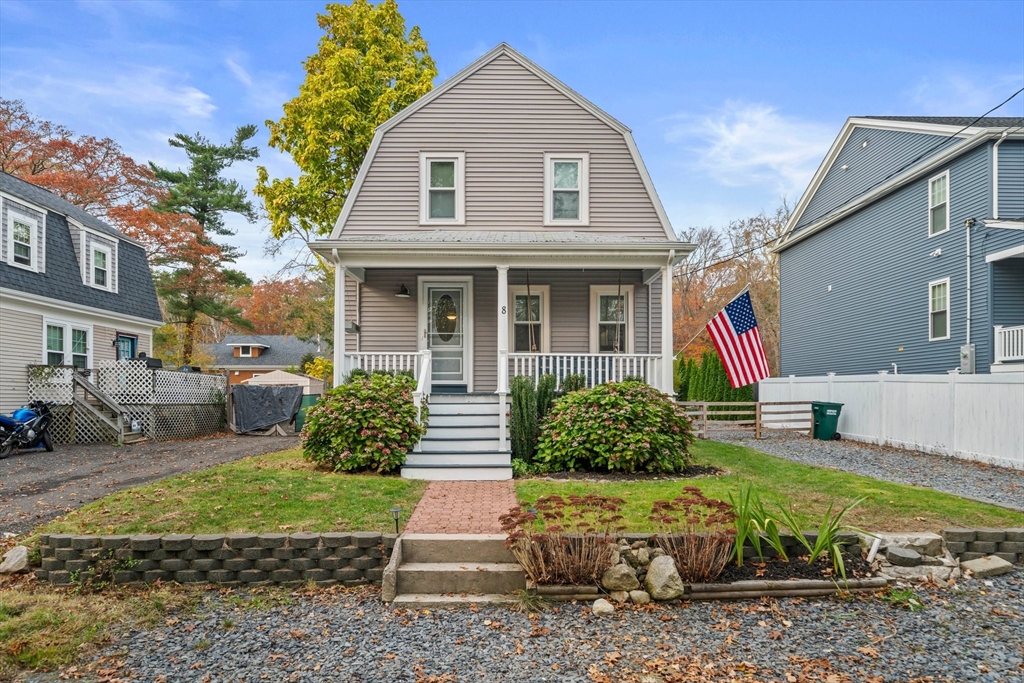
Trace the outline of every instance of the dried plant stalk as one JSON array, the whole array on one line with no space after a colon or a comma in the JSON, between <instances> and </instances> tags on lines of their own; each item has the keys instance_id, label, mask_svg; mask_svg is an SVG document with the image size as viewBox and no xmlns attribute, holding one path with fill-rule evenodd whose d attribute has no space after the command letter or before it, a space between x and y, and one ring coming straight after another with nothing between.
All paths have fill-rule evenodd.
<instances>
[{"instance_id":1,"label":"dried plant stalk","mask_svg":"<svg viewBox=\"0 0 1024 683\"><path fill-rule=\"evenodd\" d=\"M733 506L724 501L707 498L697 487L684 487L686 494L671 501L655 501L649 519L662 528L653 539L674 561L683 582L700 583L712 581L720 575L731 557L735 531Z\"/></svg>"}]
</instances>

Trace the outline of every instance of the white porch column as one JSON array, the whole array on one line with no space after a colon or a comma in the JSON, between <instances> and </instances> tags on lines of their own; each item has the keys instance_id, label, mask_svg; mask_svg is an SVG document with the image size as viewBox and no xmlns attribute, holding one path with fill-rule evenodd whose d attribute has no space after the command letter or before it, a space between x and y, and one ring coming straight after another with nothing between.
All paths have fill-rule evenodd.
<instances>
[{"instance_id":1,"label":"white porch column","mask_svg":"<svg viewBox=\"0 0 1024 683\"><path fill-rule=\"evenodd\" d=\"M346 288L345 267L335 261L335 298L334 321L334 355L333 382L334 386L340 385L346 375L345 360L345 343L346 339L345 326L345 311L346 305L345 292Z\"/></svg>"},{"instance_id":2,"label":"white porch column","mask_svg":"<svg viewBox=\"0 0 1024 683\"><path fill-rule=\"evenodd\" d=\"M508 307L508 265L497 265L497 272L498 283L497 290L497 327L498 381L497 392L499 396L499 440L500 450L508 449L507 432L507 417L508 365L509 316Z\"/></svg>"},{"instance_id":3,"label":"white porch column","mask_svg":"<svg viewBox=\"0 0 1024 683\"><path fill-rule=\"evenodd\" d=\"M673 286L671 265L661 266L662 290L661 302L662 312L661 347L662 362L661 375L661 385L659 389L671 395L673 391L674 370L673 365L674 350L673 321Z\"/></svg>"}]
</instances>

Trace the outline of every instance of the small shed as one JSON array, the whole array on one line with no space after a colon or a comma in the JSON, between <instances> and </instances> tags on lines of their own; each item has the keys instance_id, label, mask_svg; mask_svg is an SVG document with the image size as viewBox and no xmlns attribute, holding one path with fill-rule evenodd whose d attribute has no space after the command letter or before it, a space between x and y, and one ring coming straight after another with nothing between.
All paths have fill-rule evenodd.
<instances>
[{"instance_id":1,"label":"small shed","mask_svg":"<svg viewBox=\"0 0 1024 683\"><path fill-rule=\"evenodd\" d=\"M249 385L272 386L302 386L303 394L307 396L313 395L318 396L323 394L325 389L324 381L307 375L292 373L280 370L274 370L264 374L260 374L245 380L241 383Z\"/></svg>"}]
</instances>

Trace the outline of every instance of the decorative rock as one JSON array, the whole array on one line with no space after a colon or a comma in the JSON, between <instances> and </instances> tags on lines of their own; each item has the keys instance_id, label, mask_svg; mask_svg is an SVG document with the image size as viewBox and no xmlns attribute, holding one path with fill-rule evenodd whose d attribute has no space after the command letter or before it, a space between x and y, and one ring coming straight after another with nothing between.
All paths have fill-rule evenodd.
<instances>
[{"instance_id":1,"label":"decorative rock","mask_svg":"<svg viewBox=\"0 0 1024 683\"><path fill-rule=\"evenodd\" d=\"M890 546L886 552L886 559L893 565L904 567L915 567L922 565L922 558L920 554L914 550L897 546Z\"/></svg>"},{"instance_id":2,"label":"decorative rock","mask_svg":"<svg viewBox=\"0 0 1024 683\"><path fill-rule=\"evenodd\" d=\"M942 554L943 538L937 534L925 532L918 533L880 533L874 534L882 539L881 544L882 548L888 548L894 546L913 550L922 555L938 556Z\"/></svg>"},{"instance_id":3,"label":"decorative rock","mask_svg":"<svg viewBox=\"0 0 1024 683\"><path fill-rule=\"evenodd\" d=\"M633 590L628 593L630 600L635 604L647 604L651 602L651 596L646 591L640 590Z\"/></svg>"},{"instance_id":4,"label":"decorative rock","mask_svg":"<svg viewBox=\"0 0 1024 683\"><path fill-rule=\"evenodd\" d=\"M637 550L636 553L637 560L640 565L645 566L650 563L650 552L646 546Z\"/></svg>"},{"instance_id":5,"label":"decorative rock","mask_svg":"<svg viewBox=\"0 0 1024 683\"><path fill-rule=\"evenodd\" d=\"M634 542L630 545L630 549L634 550L638 550L638 549L647 547L647 541L639 540Z\"/></svg>"},{"instance_id":6,"label":"decorative rock","mask_svg":"<svg viewBox=\"0 0 1024 683\"><path fill-rule=\"evenodd\" d=\"M12 574L26 570L28 566L28 547L20 545L13 548L4 554L4 559L0 566L0 574Z\"/></svg>"},{"instance_id":7,"label":"decorative rock","mask_svg":"<svg viewBox=\"0 0 1024 683\"><path fill-rule=\"evenodd\" d=\"M616 565L620 563L621 555L620 549L617 546L613 546L610 557L610 565L612 566Z\"/></svg>"},{"instance_id":8,"label":"decorative rock","mask_svg":"<svg viewBox=\"0 0 1024 683\"><path fill-rule=\"evenodd\" d=\"M965 571L970 571L977 580L1009 573L1013 571L1013 565L1000 557L989 556L961 563L961 569Z\"/></svg>"},{"instance_id":9,"label":"decorative rock","mask_svg":"<svg viewBox=\"0 0 1024 683\"><path fill-rule=\"evenodd\" d=\"M629 592L625 591L612 591L609 596L614 603L626 603L629 599Z\"/></svg>"},{"instance_id":10,"label":"decorative rock","mask_svg":"<svg viewBox=\"0 0 1024 683\"><path fill-rule=\"evenodd\" d=\"M655 547L650 551L650 555L651 559L658 557L664 556L667 554L665 550L660 547Z\"/></svg>"},{"instance_id":11,"label":"decorative rock","mask_svg":"<svg viewBox=\"0 0 1024 683\"><path fill-rule=\"evenodd\" d=\"M632 569L628 565L622 564L617 564L605 571L601 578L601 584L607 591L628 591L638 589L640 584Z\"/></svg>"},{"instance_id":12,"label":"decorative rock","mask_svg":"<svg viewBox=\"0 0 1024 683\"><path fill-rule=\"evenodd\" d=\"M922 566L912 567L890 566L882 570L883 575L893 579L899 579L907 581L947 581L957 578L961 572L958 569L944 566Z\"/></svg>"},{"instance_id":13,"label":"decorative rock","mask_svg":"<svg viewBox=\"0 0 1024 683\"><path fill-rule=\"evenodd\" d=\"M672 558L667 556L662 556L651 561L644 584L647 591L654 600L670 600L678 598L685 593L685 587L679 575Z\"/></svg>"},{"instance_id":14,"label":"decorative rock","mask_svg":"<svg viewBox=\"0 0 1024 683\"><path fill-rule=\"evenodd\" d=\"M615 614L615 607L605 599L601 598L596 600L593 604L592 609L593 614L598 616Z\"/></svg>"}]
</instances>

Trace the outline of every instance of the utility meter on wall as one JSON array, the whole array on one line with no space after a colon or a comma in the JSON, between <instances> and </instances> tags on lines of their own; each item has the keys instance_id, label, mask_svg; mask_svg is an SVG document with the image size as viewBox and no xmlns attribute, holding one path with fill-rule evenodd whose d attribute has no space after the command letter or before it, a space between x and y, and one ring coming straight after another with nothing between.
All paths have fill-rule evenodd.
<instances>
[{"instance_id":1,"label":"utility meter on wall","mask_svg":"<svg viewBox=\"0 0 1024 683\"><path fill-rule=\"evenodd\" d=\"M975 344L968 344L960 347L960 372L963 374L975 374Z\"/></svg>"}]
</instances>

